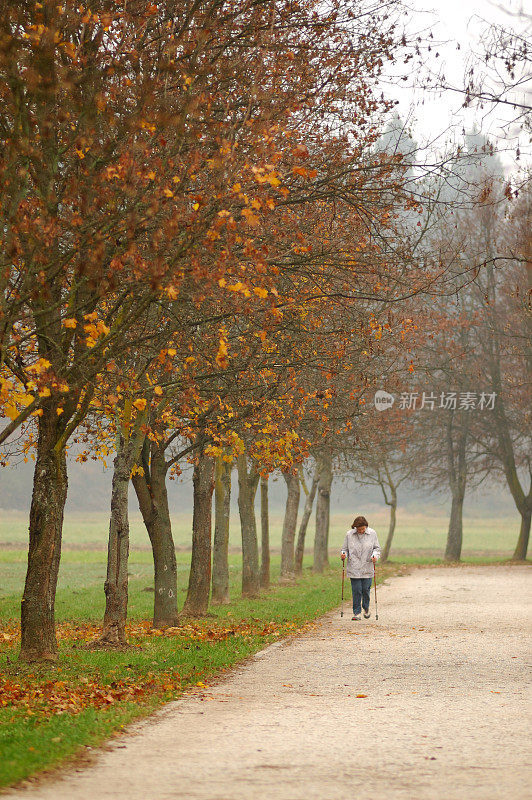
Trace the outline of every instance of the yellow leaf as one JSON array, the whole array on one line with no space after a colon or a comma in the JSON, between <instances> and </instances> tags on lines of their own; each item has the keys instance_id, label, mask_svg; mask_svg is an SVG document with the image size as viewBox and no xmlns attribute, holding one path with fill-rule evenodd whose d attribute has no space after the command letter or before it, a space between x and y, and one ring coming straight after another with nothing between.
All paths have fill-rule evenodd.
<instances>
[{"instance_id":1,"label":"yellow leaf","mask_svg":"<svg viewBox=\"0 0 532 800\"><path fill-rule=\"evenodd\" d=\"M72 318L67 318L63 319L62 324L65 328L75 329L77 325L77 323L76 319Z\"/></svg>"},{"instance_id":2,"label":"yellow leaf","mask_svg":"<svg viewBox=\"0 0 532 800\"><path fill-rule=\"evenodd\" d=\"M33 395L28 393L18 393L18 392L14 394L14 399L17 403L26 407L35 399ZM28 387L29 389L29 384Z\"/></svg>"},{"instance_id":3,"label":"yellow leaf","mask_svg":"<svg viewBox=\"0 0 532 800\"><path fill-rule=\"evenodd\" d=\"M4 414L12 420L16 419L19 413L17 409L14 404L8 403L4 408Z\"/></svg>"},{"instance_id":4,"label":"yellow leaf","mask_svg":"<svg viewBox=\"0 0 532 800\"><path fill-rule=\"evenodd\" d=\"M139 410L139 411L143 411L146 407L147 402L146 399L138 399L133 402L133 406Z\"/></svg>"},{"instance_id":5,"label":"yellow leaf","mask_svg":"<svg viewBox=\"0 0 532 800\"><path fill-rule=\"evenodd\" d=\"M154 180L156 176L156 175L154 171L150 171L147 176L149 180Z\"/></svg>"},{"instance_id":6,"label":"yellow leaf","mask_svg":"<svg viewBox=\"0 0 532 800\"><path fill-rule=\"evenodd\" d=\"M221 368L227 367L228 363L228 354L227 333L225 328L221 328L220 331L219 347L218 352L216 356L216 364Z\"/></svg>"},{"instance_id":7,"label":"yellow leaf","mask_svg":"<svg viewBox=\"0 0 532 800\"><path fill-rule=\"evenodd\" d=\"M51 367L51 362L44 358L39 358L34 364L28 367L28 371L33 372L39 374Z\"/></svg>"},{"instance_id":8,"label":"yellow leaf","mask_svg":"<svg viewBox=\"0 0 532 800\"><path fill-rule=\"evenodd\" d=\"M177 176L173 176L172 181L176 184L180 182L180 178Z\"/></svg>"},{"instance_id":9,"label":"yellow leaf","mask_svg":"<svg viewBox=\"0 0 532 800\"><path fill-rule=\"evenodd\" d=\"M154 387L154 391L155 395L160 396L163 394L163 390L161 386L157 385Z\"/></svg>"},{"instance_id":10,"label":"yellow leaf","mask_svg":"<svg viewBox=\"0 0 532 800\"><path fill-rule=\"evenodd\" d=\"M265 299L268 295L268 291L265 288L259 287L255 287L253 290L254 293L261 298Z\"/></svg>"},{"instance_id":11,"label":"yellow leaf","mask_svg":"<svg viewBox=\"0 0 532 800\"><path fill-rule=\"evenodd\" d=\"M248 208L244 208L241 213L245 219L248 225L252 227L258 226L260 221L258 217Z\"/></svg>"},{"instance_id":12,"label":"yellow leaf","mask_svg":"<svg viewBox=\"0 0 532 800\"><path fill-rule=\"evenodd\" d=\"M164 193L165 196L169 198L174 197L174 193L170 190L171 189L165 188L163 193Z\"/></svg>"},{"instance_id":13,"label":"yellow leaf","mask_svg":"<svg viewBox=\"0 0 532 800\"><path fill-rule=\"evenodd\" d=\"M199 208L199 203L197 202L196 201L193 205L193 210L197 211Z\"/></svg>"},{"instance_id":14,"label":"yellow leaf","mask_svg":"<svg viewBox=\"0 0 532 800\"><path fill-rule=\"evenodd\" d=\"M277 177L275 172L271 172L266 176L266 180L270 183L271 186L275 187L280 186L281 182Z\"/></svg>"},{"instance_id":15,"label":"yellow leaf","mask_svg":"<svg viewBox=\"0 0 532 800\"><path fill-rule=\"evenodd\" d=\"M178 296L178 292L176 288L174 286L170 285L164 289L167 296L170 300L176 300Z\"/></svg>"}]
</instances>

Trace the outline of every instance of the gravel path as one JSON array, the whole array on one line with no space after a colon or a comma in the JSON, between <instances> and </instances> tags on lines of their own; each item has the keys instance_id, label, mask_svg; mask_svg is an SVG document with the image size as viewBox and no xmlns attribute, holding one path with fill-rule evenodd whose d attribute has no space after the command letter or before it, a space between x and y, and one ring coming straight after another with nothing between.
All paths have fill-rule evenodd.
<instances>
[{"instance_id":1,"label":"gravel path","mask_svg":"<svg viewBox=\"0 0 532 800\"><path fill-rule=\"evenodd\" d=\"M65 772L62 778L8 794L8 798L55 800L171 800L248 800L258 797L280 800L334 800L355 796L379 800L483 800L532 798L532 772L526 763L529 756L530 687L527 668L530 664L531 572L526 566L423 569L393 580L379 589L379 620L353 622L350 615L328 614L315 632L269 647L214 687L185 695L99 753L94 764L83 770Z\"/></svg>"}]
</instances>

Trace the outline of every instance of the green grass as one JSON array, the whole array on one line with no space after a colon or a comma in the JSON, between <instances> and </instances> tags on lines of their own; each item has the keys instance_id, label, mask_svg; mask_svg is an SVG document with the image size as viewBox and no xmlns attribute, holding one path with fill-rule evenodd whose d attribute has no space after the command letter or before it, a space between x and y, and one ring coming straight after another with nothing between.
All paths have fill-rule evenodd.
<instances>
[{"instance_id":1,"label":"green grass","mask_svg":"<svg viewBox=\"0 0 532 800\"><path fill-rule=\"evenodd\" d=\"M399 507L393 548L398 551L423 550L444 550L448 521L447 509L428 504L426 511L413 513ZM484 517L477 513L464 515L464 553L493 551L501 555L506 553L510 556L518 536L520 519L516 510L509 518L501 513L500 518ZM63 542L65 549L106 549L108 518L106 513L70 513L65 514ZM28 514L21 512L2 512L0 519L0 544L14 548L25 548L27 541ZM331 519L331 550L341 545L344 536L353 519L354 512L334 510ZM183 513L172 517L173 533L177 549L189 550L191 540L191 515ZM130 519L132 550L149 550L149 542L140 515L133 513ZM388 512L385 508L366 512L370 525L376 529L383 545L388 527ZM281 513L271 513L271 545L274 550L280 548L282 517ZM231 547L238 548L240 541L240 532L237 515L232 514L230 540ZM312 537L312 521L309 527L309 537Z\"/></svg>"},{"instance_id":2,"label":"green grass","mask_svg":"<svg viewBox=\"0 0 532 800\"><path fill-rule=\"evenodd\" d=\"M150 713L163 702L176 697L187 687L204 682L266 646L271 641L294 632L307 623L339 604L338 570L331 569L322 575L313 575L308 564L297 585L275 586L254 600L240 598L238 559L234 555L231 565L231 592L234 599L231 604L212 608L212 616L199 623L201 631L220 631L229 626L248 625L244 632L207 642L193 634L186 636L131 635L131 649L120 651L106 651L86 649L82 641L60 640L58 665L36 667L17 664L18 642L10 641L0 645L0 677L28 689L65 685L74 691L88 681L102 687L111 687L122 681L142 688L146 682L160 682L160 688L132 701L117 702L108 707L96 708L89 704L77 713L54 713L22 703L0 707L0 786L7 786L59 763L108 738L131 720ZM102 570L105 565L97 552L65 552L57 605L57 621L95 622L94 636L103 614ZM141 590L150 583L151 567L145 553L133 554L131 571L138 576L130 578L130 618L133 622L150 619L154 595ZM12 571L24 572L24 554L20 551L2 551L0 566L3 581L10 573L15 586L19 578ZM3 597L0 603L0 618L7 625L18 618L19 592ZM180 568L184 577L186 570L186 554L180 554ZM273 576L278 574L279 559L274 557ZM183 577L180 605L186 591Z\"/></svg>"},{"instance_id":3,"label":"green grass","mask_svg":"<svg viewBox=\"0 0 532 800\"><path fill-rule=\"evenodd\" d=\"M143 696L114 702L108 707L96 707L89 703L77 713L56 713L20 705L3 705L0 695L0 786L7 786L56 765L106 740L133 719L143 716L192 685L203 682L254 653L279 636L284 636L339 604L339 565L322 576L314 576L309 569L310 555L305 556L306 569L297 586L275 586L256 600L240 599L240 555L234 551L230 557L230 605L215 607L202 626L214 630L246 623L252 626L247 632L208 642L197 637L132 635L132 647L124 652L91 650L70 639L61 641L58 665L34 669L16 664L17 642L2 640L2 622L9 631L18 619L26 569L27 515L17 512L2 515L0 527L0 603L0 676L29 689L63 683L74 690L85 680L107 688L119 682L142 686L152 683L156 688ZM56 618L59 624L70 622L93 626L94 637L103 615L107 519L106 514L71 514L66 516L64 542L56 600ZM400 513L391 557L394 563L379 569L381 579L399 569L401 564L437 564L443 560L448 518L440 510L427 508L427 513ZM477 516L465 516L463 557L465 562L488 563L510 558L517 539L519 520L488 519ZM135 625L152 617L153 592L144 590L153 586L153 563L142 521L133 515L129 572L129 618ZM191 521L186 514L174 518L173 527L178 553L178 604L181 608L187 591ZM330 551L332 561L352 520L352 514L336 512L331 519ZM272 580L278 577L281 516L272 515ZM386 510L366 514L384 544L388 521ZM240 537L236 519L232 519L231 544L235 551ZM270 632L260 632L261 625L274 626ZM309 527L309 546L314 531Z\"/></svg>"},{"instance_id":4,"label":"green grass","mask_svg":"<svg viewBox=\"0 0 532 800\"><path fill-rule=\"evenodd\" d=\"M22 712L14 712L9 708L0 709L0 787L9 786L45 769L51 768L80 752L82 748L99 745L111 736L114 732L139 716L139 706L132 703L125 703L120 707L107 710L89 708L81 714L75 716L67 715L56 715L44 719L39 716L29 717ZM146 705L144 712L149 713L150 707Z\"/></svg>"}]
</instances>

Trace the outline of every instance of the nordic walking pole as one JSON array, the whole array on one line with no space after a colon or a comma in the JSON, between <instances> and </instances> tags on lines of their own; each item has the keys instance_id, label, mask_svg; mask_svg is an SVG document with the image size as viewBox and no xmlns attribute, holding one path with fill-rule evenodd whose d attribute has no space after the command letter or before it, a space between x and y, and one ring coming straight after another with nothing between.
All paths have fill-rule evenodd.
<instances>
[{"instance_id":1,"label":"nordic walking pole","mask_svg":"<svg viewBox=\"0 0 532 800\"><path fill-rule=\"evenodd\" d=\"M375 619L378 620L378 615L377 596L377 591L376 570L376 566L374 562L374 582L375 602Z\"/></svg>"},{"instance_id":2,"label":"nordic walking pole","mask_svg":"<svg viewBox=\"0 0 532 800\"><path fill-rule=\"evenodd\" d=\"M342 600L341 609L341 617L343 617L344 611L343 612L344 596L344 587L345 565L345 559L342 559L342 581L341 602Z\"/></svg>"}]
</instances>

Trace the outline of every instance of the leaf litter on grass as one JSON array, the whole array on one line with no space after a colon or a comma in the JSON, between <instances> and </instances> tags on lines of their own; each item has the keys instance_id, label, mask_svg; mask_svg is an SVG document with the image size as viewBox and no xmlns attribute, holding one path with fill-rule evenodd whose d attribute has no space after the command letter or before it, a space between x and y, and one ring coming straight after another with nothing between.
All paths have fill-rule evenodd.
<instances>
[{"instance_id":1,"label":"leaf litter on grass","mask_svg":"<svg viewBox=\"0 0 532 800\"><path fill-rule=\"evenodd\" d=\"M203 681L197 682L206 671L183 665L166 670L143 672L134 676L103 682L97 669L87 665L83 676L48 678L44 680L38 667L33 670L13 664L7 655L7 673L0 676L0 707L13 707L29 716L38 715L77 714L89 707L100 709L125 701L142 702L155 695L170 698L194 681L197 686L204 687ZM207 623L199 621L187 621L181 625L160 630L152 628L149 621L127 623L126 631L132 648L141 648L149 642L164 639L175 639L179 649L186 650L191 643L215 644L229 639L246 641L276 638L306 631L315 627L315 622L266 622L259 620L245 620L231 624L213 624L211 620ZM96 639L102 629L96 623L60 622L57 626L57 641L73 648L85 648ZM20 624L12 622L0 625L0 641L5 643L6 651L12 652L18 645L20 640Z\"/></svg>"}]
</instances>

